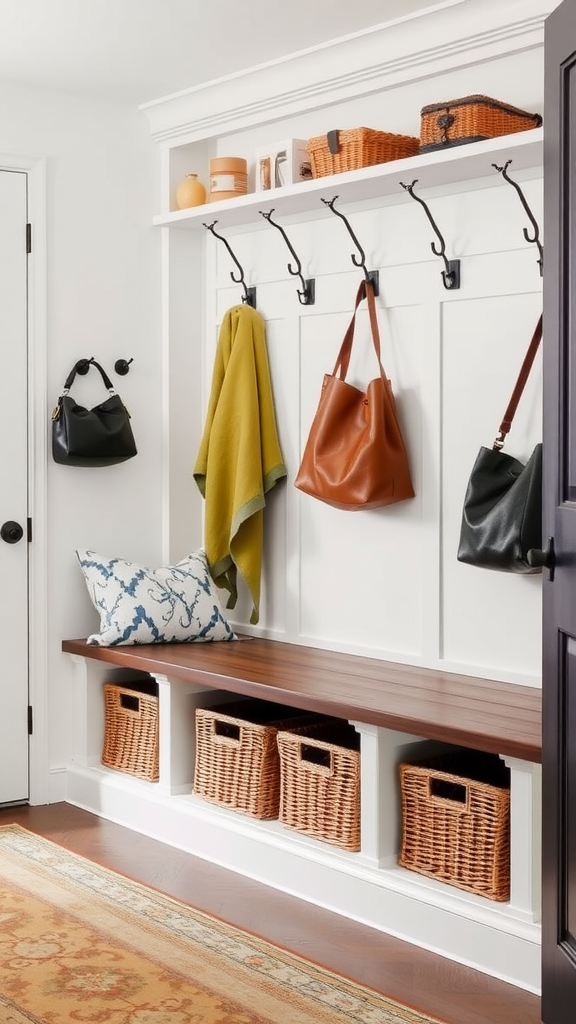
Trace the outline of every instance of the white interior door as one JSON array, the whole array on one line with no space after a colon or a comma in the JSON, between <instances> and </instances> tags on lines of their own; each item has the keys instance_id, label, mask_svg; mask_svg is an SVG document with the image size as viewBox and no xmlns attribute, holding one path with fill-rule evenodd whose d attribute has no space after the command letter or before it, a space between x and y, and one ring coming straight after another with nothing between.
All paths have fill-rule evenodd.
<instances>
[{"instance_id":1,"label":"white interior door","mask_svg":"<svg viewBox=\"0 0 576 1024\"><path fill-rule=\"evenodd\" d=\"M27 322L27 256L26 233L27 211L27 173L0 170L0 350L3 364L0 376L0 576L2 583L0 605L0 804L27 800L29 795L28 734L28 559L27 523L28 507Z\"/></svg>"}]
</instances>

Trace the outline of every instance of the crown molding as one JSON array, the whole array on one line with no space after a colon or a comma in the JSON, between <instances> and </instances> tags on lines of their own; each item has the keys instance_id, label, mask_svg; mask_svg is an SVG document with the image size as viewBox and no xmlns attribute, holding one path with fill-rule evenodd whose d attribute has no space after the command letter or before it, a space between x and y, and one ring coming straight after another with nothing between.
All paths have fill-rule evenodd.
<instances>
[{"instance_id":1,"label":"crown molding","mask_svg":"<svg viewBox=\"0 0 576 1024\"><path fill-rule=\"evenodd\" d=\"M258 66L143 105L139 108L148 119L152 137L160 144L193 142L289 117L295 114L392 88L457 68L470 66L505 55L543 47L544 22L554 5L553 0L509 0L504 4L499 0L447 0L420 13L290 55L280 60Z\"/></svg>"}]
</instances>

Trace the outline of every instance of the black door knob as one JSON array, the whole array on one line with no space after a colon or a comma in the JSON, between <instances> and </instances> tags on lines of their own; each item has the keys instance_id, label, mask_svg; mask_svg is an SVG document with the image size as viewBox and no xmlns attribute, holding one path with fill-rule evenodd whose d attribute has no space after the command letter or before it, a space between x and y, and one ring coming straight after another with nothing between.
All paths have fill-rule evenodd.
<instances>
[{"instance_id":1,"label":"black door knob","mask_svg":"<svg viewBox=\"0 0 576 1024\"><path fill-rule=\"evenodd\" d=\"M547 547L543 549L530 549L527 553L526 557L529 565L533 567L540 567L548 569L549 580L553 580L556 561L554 543L554 537L549 537Z\"/></svg>"},{"instance_id":2,"label":"black door knob","mask_svg":"<svg viewBox=\"0 0 576 1024\"><path fill-rule=\"evenodd\" d=\"M13 544L21 540L23 536L23 529L21 525L14 521L6 521L0 529L0 536L6 543Z\"/></svg>"},{"instance_id":3,"label":"black door knob","mask_svg":"<svg viewBox=\"0 0 576 1024\"><path fill-rule=\"evenodd\" d=\"M531 567L549 567L550 553L548 549L544 550L540 549L530 549L527 553L526 560Z\"/></svg>"}]
</instances>

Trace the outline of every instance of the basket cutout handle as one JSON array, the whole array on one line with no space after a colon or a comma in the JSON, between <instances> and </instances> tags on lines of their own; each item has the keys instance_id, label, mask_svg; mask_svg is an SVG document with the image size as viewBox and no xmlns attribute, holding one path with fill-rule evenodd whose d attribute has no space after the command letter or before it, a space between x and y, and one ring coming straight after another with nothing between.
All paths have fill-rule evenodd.
<instances>
[{"instance_id":1,"label":"basket cutout handle","mask_svg":"<svg viewBox=\"0 0 576 1024\"><path fill-rule=\"evenodd\" d=\"M429 776L429 796L437 801L450 803L455 811L462 813L466 812L469 808L469 788L466 784L448 780L444 778Z\"/></svg>"},{"instance_id":2,"label":"basket cutout handle","mask_svg":"<svg viewBox=\"0 0 576 1024\"><path fill-rule=\"evenodd\" d=\"M307 770L319 774L334 775L334 768L332 751L301 742L299 746L299 760L306 765Z\"/></svg>"},{"instance_id":3,"label":"basket cutout handle","mask_svg":"<svg viewBox=\"0 0 576 1024\"><path fill-rule=\"evenodd\" d=\"M241 738L241 730L240 725L230 722L214 719L212 723L212 730L214 739L235 744L239 742Z\"/></svg>"},{"instance_id":4,"label":"basket cutout handle","mask_svg":"<svg viewBox=\"0 0 576 1024\"><path fill-rule=\"evenodd\" d=\"M140 699L136 694L120 693L120 705L123 709L135 712L136 714L140 714Z\"/></svg>"}]
</instances>

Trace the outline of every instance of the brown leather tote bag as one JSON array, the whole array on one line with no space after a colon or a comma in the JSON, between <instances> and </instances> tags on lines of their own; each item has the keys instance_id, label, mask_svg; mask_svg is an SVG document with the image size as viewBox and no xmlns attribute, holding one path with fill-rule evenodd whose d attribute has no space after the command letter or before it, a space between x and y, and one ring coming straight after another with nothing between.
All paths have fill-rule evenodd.
<instances>
[{"instance_id":1,"label":"brown leather tote bag","mask_svg":"<svg viewBox=\"0 0 576 1024\"><path fill-rule=\"evenodd\" d=\"M324 376L320 399L311 427L295 482L297 488L334 507L346 510L374 509L414 497L407 454L398 419L391 384L384 371L381 360L380 340L373 288L369 281L363 281L357 293L354 314L344 337L333 372ZM353 343L356 313L363 298L367 299L372 338L380 373L363 392L345 380Z\"/></svg>"}]
</instances>

